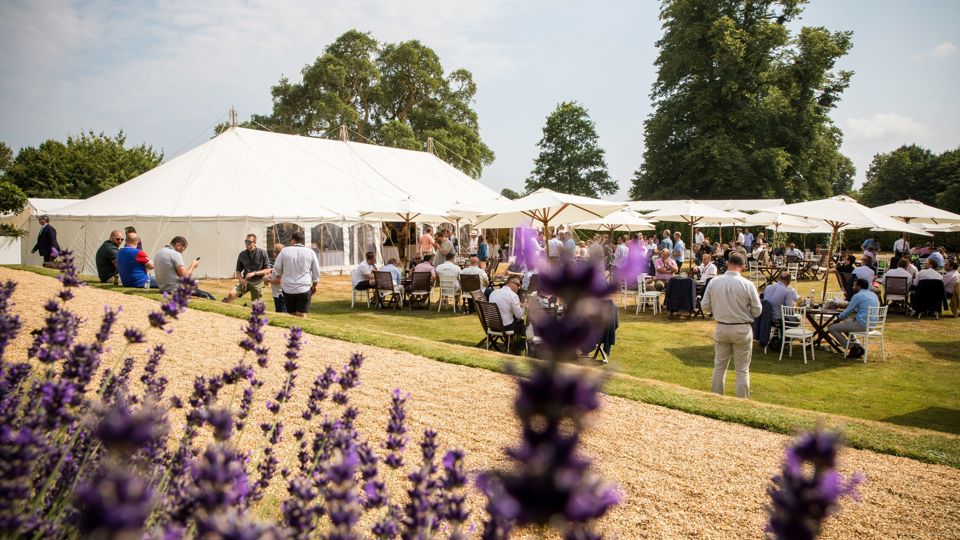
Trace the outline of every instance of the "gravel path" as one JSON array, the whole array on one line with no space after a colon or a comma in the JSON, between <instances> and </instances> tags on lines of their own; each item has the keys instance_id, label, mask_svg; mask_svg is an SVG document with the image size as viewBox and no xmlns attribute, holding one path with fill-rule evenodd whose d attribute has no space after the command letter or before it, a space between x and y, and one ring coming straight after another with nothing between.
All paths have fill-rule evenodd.
<instances>
[{"instance_id":1,"label":"gravel path","mask_svg":"<svg viewBox=\"0 0 960 540\"><path fill-rule=\"evenodd\" d=\"M772 433L605 395L603 405L585 442L586 453L595 459L602 476L620 485L625 502L603 521L602 528L612 538L762 538L768 478L777 471L787 437ZM284 411L288 435L306 423L299 418L309 385L325 365L341 366L352 351L364 352L367 360L361 371L362 385L352 392L352 402L362 409L357 428L372 439L382 440L391 390L397 386L411 393L407 414L411 420L412 450L424 428L437 428L441 446L460 446L468 452L468 466L472 471L506 464L501 448L511 444L518 431L510 406L515 389L512 377L476 369L446 364L407 353L308 336L294 399ZM847 502L841 514L830 523L824 539L890 538L960 539L960 470L848 448L841 457L845 471L860 471L866 476L861 503ZM147 333L150 340L164 343L169 353L160 370L171 380L167 393L187 397L194 375L215 373L235 363L242 351L237 347L242 320L190 310L175 325L173 334ZM123 306L119 326L146 326L146 315L158 305L147 299L89 288L80 290L70 308L93 320L85 326L81 339L91 339L104 305ZM60 287L54 279L0 267L0 280L12 279L19 282L14 309L31 329L43 324L42 303ZM269 328L266 339L276 354L262 377L266 383L257 396L251 426L269 417L261 403L277 390L284 376L280 359L284 341L283 329ZM29 338L25 331L8 351L10 359L23 359ZM279 457L292 465L296 448L290 436ZM259 443L260 434L246 433L244 442ZM141 357L145 347L125 351ZM390 482L393 489L403 489L397 478ZM481 502L474 496L474 509Z\"/></svg>"}]
</instances>

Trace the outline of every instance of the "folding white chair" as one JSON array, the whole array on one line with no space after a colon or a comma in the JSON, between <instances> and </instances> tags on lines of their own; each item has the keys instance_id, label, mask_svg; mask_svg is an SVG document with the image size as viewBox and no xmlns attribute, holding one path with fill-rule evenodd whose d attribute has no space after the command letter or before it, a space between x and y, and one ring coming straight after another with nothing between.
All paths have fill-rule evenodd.
<instances>
[{"instance_id":1,"label":"folding white chair","mask_svg":"<svg viewBox=\"0 0 960 540\"><path fill-rule=\"evenodd\" d=\"M439 275L439 284L440 296L438 302L438 314L448 299L452 305L455 314L457 311L457 306L459 299L460 293L457 287L458 283L457 278L452 276Z\"/></svg>"},{"instance_id":2,"label":"folding white chair","mask_svg":"<svg viewBox=\"0 0 960 540\"><path fill-rule=\"evenodd\" d=\"M647 304L651 306L653 314L656 315L660 313L660 300L661 292L656 290L648 291L646 285L647 274L640 274L638 277L638 284L637 301L636 314L638 314L641 310L645 312Z\"/></svg>"},{"instance_id":3,"label":"folding white chair","mask_svg":"<svg viewBox=\"0 0 960 540\"><path fill-rule=\"evenodd\" d=\"M765 277L762 271L759 270L759 263L755 261L748 261L749 279L759 288L761 284L765 282Z\"/></svg>"},{"instance_id":4,"label":"folding white chair","mask_svg":"<svg viewBox=\"0 0 960 540\"><path fill-rule=\"evenodd\" d=\"M806 347L809 345L811 352L811 358L815 361L815 355L813 343L815 335L813 331L806 328L804 324L804 320L806 315L806 307L801 307L781 306L782 315L781 320L781 348L779 360L782 360L782 356L788 340L790 343L790 355L792 358L792 349L794 341L800 341L803 352L804 364L807 364L806 353Z\"/></svg>"},{"instance_id":5,"label":"folding white chair","mask_svg":"<svg viewBox=\"0 0 960 540\"><path fill-rule=\"evenodd\" d=\"M792 282L797 282L799 279L800 267L800 263L787 263L787 271L790 273Z\"/></svg>"},{"instance_id":6,"label":"folding white chair","mask_svg":"<svg viewBox=\"0 0 960 540\"><path fill-rule=\"evenodd\" d=\"M358 290L351 286L352 291L351 306L352 310L355 306L358 296L364 296L368 308L372 305L371 289L362 290Z\"/></svg>"},{"instance_id":7,"label":"folding white chair","mask_svg":"<svg viewBox=\"0 0 960 540\"><path fill-rule=\"evenodd\" d=\"M850 343L853 338L858 338L862 340L862 344L864 351L863 362L867 362L869 346L871 340L875 341L879 339L880 343L881 357L885 362L884 332L888 306L874 307L868 307L867 323L865 331L861 332L849 332L844 353L845 357L849 351Z\"/></svg>"}]
</instances>

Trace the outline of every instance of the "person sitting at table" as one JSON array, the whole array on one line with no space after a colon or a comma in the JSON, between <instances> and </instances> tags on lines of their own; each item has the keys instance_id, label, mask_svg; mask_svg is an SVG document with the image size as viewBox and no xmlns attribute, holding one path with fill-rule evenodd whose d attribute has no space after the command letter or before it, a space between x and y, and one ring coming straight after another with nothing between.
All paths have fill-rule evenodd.
<instances>
[{"instance_id":1,"label":"person sitting at table","mask_svg":"<svg viewBox=\"0 0 960 540\"><path fill-rule=\"evenodd\" d=\"M924 269L919 271L915 279L915 283L927 279L933 279L943 281L943 276L939 271L936 261L929 256L926 261Z\"/></svg>"},{"instance_id":2,"label":"person sitting at table","mask_svg":"<svg viewBox=\"0 0 960 540\"><path fill-rule=\"evenodd\" d=\"M460 286L459 277L462 271L458 264L454 264L455 254L456 253L450 252L445 255L445 262L437 266L435 270L436 275L453 278L452 280L455 284L455 289L459 294Z\"/></svg>"},{"instance_id":3,"label":"person sitting at table","mask_svg":"<svg viewBox=\"0 0 960 540\"><path fill-rule=\"evenodd\" d=\"M916 247L911 250L912 254L920 257L924 257L928 256L931 252L935 251L932 242L928 242L923 246Z\"/></svg>"},{"instance_id":4,"label":"person sitting at table","mask_svg":"<svg viewBox=\"0 0 960 540\"><path fill-rule=\"evenodd\" d=\"M402 283L402 272L398 266L398 259L391 257L388 261L386 265L382 267L381 271L388 272L390 273L395 288Z\"/></svg>"},{"instance_id":5,"label":"person sitting at table","mask_svg":"<svg viewBox=\"0 0 960 540\"><path fill-rule=\"evenodd\" d=\"M910 258L904 258L908 263L905 269L911 276L913 282L915 282L918 274L919 270L916 265L915 266Z\"/></svg>"},{"instance_id":6,"label":"person sitting at table","mask_svg":"<svg viewBox=\"0 0 960 540\"><path fill-rule=\"evenodd\" d=\"M899 278L906 278L906 284L907 288L911 288L913 281L913 275L906 268L911 265L908 260L902 257L898 262L897 267L887 271L883 277L883 283L886 288L886 279L890 277Z\"/></svg>"},{"instance_id":7,"label":"person sitting at table","mask_svg":"<svg viewBox=\"0 0 960 540\"><path fill-rule=\"evenodd\" d=\"M717 267L713 262L712 255L708 253L704 253L702 257L702 263L694 269L698 277L696 283L700 286L705 285L708 280L717 276Z\"/></svg>"},{"instance_id":8,"label":"person sitting at table","mask_svg":"<svg viewBox=\"0 0 960 540\"><path fill-rule=\"evenodd\" d=\"M852 273L856 267L856 258L853 254L845 258L840 260L844 261L836 266L836 270L842 273Z\"/></svg>"},{"instance_id":9,"label":"person sitting at table","mask_svg":"<svg viewBox=\"0 0 960 540\"><path fill-rule=\"evenodd\" d=\"M505 329L514 332L515 337L523 335L525 329L523 321L523 309L519 299L518 292L521 286L521 279L517 276L510 276L504 286L491 292L489 299L490 302L496 304L500 313Z\"/></svg>"},{"instance_id":10,"label":"person sitting at table","mask_svg":"<svg viewBox=\"0 0 960 540\"><path fill-rule=\"evenodd\" d=\"M800 297L796 289L790 286L792 276L790 272L784 271L779 276L779 280L771 285L767 286L763 292L763 299L771 303L772 309L772 318L776 321L780 321L782 317L782 306L795 307ZM779 328L779 322L775 325Z\"/></svg>"},{"instance_id":11,"label":"person sitting at table","mask_svg":"<svg viewBox=\"0 0 960 540\"><path fill-rule=\"evenodd\" d=\"M803 254L802 250L798 249L795 244L796 243L790 242L788 249L784 253L785 256L790 257L797 257L798 261L803 259Z\"/></svg>"},{"instance_id":12,"label":"person sitting at table","mask_svg":"<svg viewBox=\"0 0 960 540\"><path fill-rule=\"evenodd\" d=\"M944 286L946 297L946 303L955 319L960 313L960 295L956 290L957 284L960 283L960 273L958 273L958 262L951 260L946 262L945 267L946 271L943 276Z\"/></svg>"},{"instance_id":13,"label":"person sitting at table","mask_svg":"<svg viewBox=\"0 0 960 540\"><path fill-rule=\"evenodd\" d=\"M526 268L522 274L521 279L521 290L525 291L529 290L530 286L531 279L533 275L539 274L539 271L537 267L533 267L531 268Z\"/></svg>"},{"instance_id":14,"label":"person sitting at table","mask_svg":"<svg viewBox=\"0 0 960 540\"><path fill-rule=\"evenodd\" d=\"M754 242L754 245L758 244L763 245L767 243L766 239L765 234L764 232L759 232Z\"/></svg>"},{"instance_id":15,"label":"person sitting at table","mask_svg":"<svg viewBox=\"0 0 960 540\"><path fill-rule=\"evenodd\" d=\"M759 265L766 265L768 262L768 255L765 244L760 244L755 241L751 255L752 255L753 260L757 261Z\"/></svg>"},{"instance_id":16,"label":"person sitting at table","mask_svg":"<svg viewBox=\"0 0 960 540\"><path fill-rule=\"evenodd\" d=\"M675 261L670 258L670 250L666 249L662 249L660 253L660 258L654 261L654 267L655 271L654 280L654 285L657 291L661 291L665 290L666 282L673 278L679 271L678 267Z\"/></svg>"},{"instance_id":17,"label":"person sitting at table","mask_svg":"<svg viewBox=\"0 0 960 540\"><path fill-rule=\"evenodd\" d=\"M785 242L780 242L773 250L773 255L777 257L781 257L786 255L787 248Z\"/></svg>"},{"instance_id":18,"label":"person sitting at table","mask_svg":"<svg viewBox=\"0 0 960 540\"><path fill-rule=\"evenodd\" d=\"M575 253L575 258L578 260L586 260L588 257L588 250L587 243L583 241L579 241Z\"/></svg>"},{"instance_id":19,"label":"person sitting at table","mask_svg":"<svg viewBox=\"0 0 960 540\"><path fill-rule=\"evenodd\" d=\"M872 285L876 273L872 267L872 259L865 255L861 260L861 265L855 268L852 273L856 278L865 280Z\"/></svg>"},{"instance_id":20,"label":"person sitting at table","mask_svg":"<svg viewBox=\"0 0 960 540\"><path fill-rule=\"evenodd\" d=\"M485 289L489 284L489 278L487 274L480 266L478 257L472 256L469 260L469 265L461 271L460 275L475 275L479 276L481 287Z\"/></svg>"},{"instance_id":21,"label":"person sitting at table","mask_svg":"<svg viewBox=\"0 0 960 540\"><path fill-rule=\"evenodd\" d=\"M427 253L423 254L422 261L414 267L414 272L430 272L433 280L435 280L437 276L435 268L432 263L433 257L433 253Z\"/></svg>"},{"instance_id":22,"label":"person sitting at table","mask_svg":"<svg viewBox=\"0 0 960 540\"><path fill-rule=\"evenodd\" d=\"M375 271L376 255L372 250L365 253L365 259L355 268L351 274L351 280L353 289L359 291L368 290L375 287L375 281L373 272Z\"/></svg>"},{"instance_id":23,"label":"person sitting at table","mask_svg":"<svg viewBox=\"0 0 960 540\"><path fill-rule=\"evenodd\" d=\"M944 266L946 258L945 257L945 248L941 246L936 249L931 251L927 257L927 261L933 260L936 264L936 269L942 268Z\"/></svg>"},{"instance_id":24,"label":"person sitting at table","mask_svg":"<svg viewBox=\"0 0 960 540\"><path fill-rule=\"evenodd\" d=\"M853 283L854 294L847 307L837 316L837 321L828 327L828 332L842 347L846 342L845 333L865 331L870 307L880 307L879 297L870 289L870 283L863 279L856 279ZM856 316L848 318L852 313Z\"/></svg>"}]
</instances>

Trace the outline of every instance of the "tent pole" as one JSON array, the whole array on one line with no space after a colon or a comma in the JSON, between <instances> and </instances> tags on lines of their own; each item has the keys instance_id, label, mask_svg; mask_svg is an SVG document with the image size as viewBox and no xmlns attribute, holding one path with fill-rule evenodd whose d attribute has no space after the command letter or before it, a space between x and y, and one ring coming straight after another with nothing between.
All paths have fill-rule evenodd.
<instances>
[{"instance_id":1,"label":"tent pole","mask_svg":"<svg viewBox=\"0 0 960 540\"><path fill-rule=\"evenodd\" d=\"M832 228L831 236L828 249L828 261L827 268L824 279L824 284L821 301L821 304L825 303L826 294L830 275L830 268L833 262L833 250L835 239L839 226L834 223L830 223Z\"/></svg>"}]
</instances>

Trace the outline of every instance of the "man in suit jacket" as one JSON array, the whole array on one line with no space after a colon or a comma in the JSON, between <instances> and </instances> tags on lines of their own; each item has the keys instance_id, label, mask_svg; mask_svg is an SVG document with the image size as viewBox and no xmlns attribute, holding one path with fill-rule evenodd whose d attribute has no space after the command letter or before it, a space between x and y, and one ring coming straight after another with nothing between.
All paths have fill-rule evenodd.
<instances>
[{"instance_id":1,"label":"man in suit jacket","mask_svg":"<svg viewBox=\"0 0 960 540\"><path fill-rule=\"evenodd\" d=\"M31 253L35 253L39 251L39 253L43 258L44 263L52 262L55 258L52 251L60 252L60 247L57 240L56 231L53 226L49 224L49 217L45 215L41 215L38 219L41 226L36 245L32 248Z\"/></svg>"}]
</instances>

